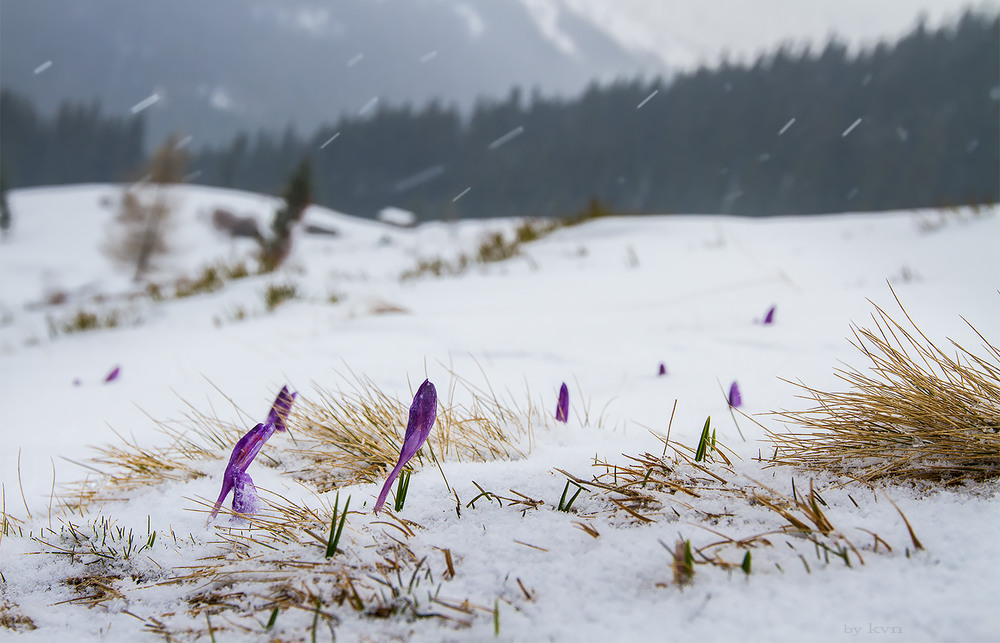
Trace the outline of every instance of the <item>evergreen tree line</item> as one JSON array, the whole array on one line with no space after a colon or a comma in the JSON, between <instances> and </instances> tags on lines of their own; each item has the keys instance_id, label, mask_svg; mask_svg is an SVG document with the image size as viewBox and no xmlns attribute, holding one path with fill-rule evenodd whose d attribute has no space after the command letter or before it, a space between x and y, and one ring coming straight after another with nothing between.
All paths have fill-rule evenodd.
<instances>
[{"instance_id":1,"label":"evergreen tree line","mask_svg":"<svg viewBox=\"0 0 1000 643\"><path fill-rule=\"evenodd\" d=\"M200 183L277 194L292 171L305 157L311 162L313 201L350 213L369 216L388 205L414 210L421 219L525 215L564 215L581 211L592 197L617 211L712 213L763 215L897 209L998 201L1000 183L1000 17L968 13L952 25L933 31L919 25L901 40L852 54L835 40L818 51L782 48L747 65L725 64L664 80L618 82L589 88L574 100L545 97L536 92L527 100L517 88L503 101L480 101L470 115L434 102L420 108L381 105L368 116L346 116L303 139L290 127L280 136L265 132L238 135L228 146L197 151L190 160ZM7 163L8 132L5 114L3 144ZM23 184L22 173L10 174L11 185Z\"/></svg>"},{"instance_id":2,"label":"evergreen tree line","mask_svg":"<svg viewBox=\"0 0 1000 643\"><path fill-rule=\"evenodd\" d=\"M84 105L64 103L53 117L45 118L39 114L33 103L9 90L2 90L0 94L0 168L6 187L12 188L40 185L133 180L147 160L144 120L140 117L109 117L102 113L98 102Z\"/></svg>"}]
</instances>

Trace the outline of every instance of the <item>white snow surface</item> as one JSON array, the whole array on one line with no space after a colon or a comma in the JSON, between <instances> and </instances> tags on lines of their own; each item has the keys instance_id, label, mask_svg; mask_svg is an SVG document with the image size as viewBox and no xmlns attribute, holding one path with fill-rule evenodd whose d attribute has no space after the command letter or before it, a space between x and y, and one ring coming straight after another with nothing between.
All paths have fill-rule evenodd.
<instances>
[{"instance_id":1,"label":"white snow surface","mask_svg":"<svg viewBox=\"0 0 1000 643\"><path fill-rule=\"evenodd\" d=\"M516 402L541 408L532 439L523 438L524 459L479 463L450 461L414 472L402 517L421 526L407 544L433 568L440 598L477 605L465 627L443 619L361 618L346 605L334 606L337 640L502 641L1000 641L1000 506L995 482L950 489L890 484L869 488L786 468L765 468L754 459L769 449L763 429L745 417L731 415L721 389L738 380L747 414L774 431L784 427L769 411L808 407L788 379L826 390L843 390L834 369L867 362L847 341L852 324L870 327L874 304L898 314L889 283L925 334L944 345L947 337L973 349L981 344L962 316L995 345L1000 344L1000 221L996 209L875 213L757 219L712 216L612 217L564 229L524 246L520 256L450 276L400 279L418 260L473 255L484 233L512 233L517 220L436 222L405 229L311 206L306 219L339 235L297 235L292 255L280 273L234 280L212 294L154 302L103 252L122 187L94 185L11 191L14 227L0 245L0 476L6 514L25 521L22 537L9 533L0 539L0 609L30 617L37 630L0 629L0 640L160 641L143 623L173 612L208 641L204 620L184 621L185 587L153 585L94 608L65 602L77 596L64 580L82 573L64 557L48 554L29 536L54 538L64 520L52 496L97 473L83 466L95 446L127 440L152 447L168 443L156 422L180 420L193 409L250 427L263 419L277 391L286 383L303 398L350 385L352 373L369 378L385 392L406 400L426 376L445 401L452 372ZM669 546L686 539L696 548L721 540L711 529L737 539L779 528L782 522L766 509L707 499L700 509L720 515L711 523L665 509L641 524L593 493L582 493L570 513L555 510L566 481L557 468L589 480L595 459L626 465L627 455L658 454L676 400L670 441L694 447L708 414L721 441L740 457L735 470L789 496L793 476L801 493L812 477L823 488L827 515L859 548L865 564L821 560L810 542L776 534L772 547L755 548L751 575L699 564L691 585L674 585ZM214 502L229 453L222 450L197 479L135 490L128 501L92 506L76 525L105 515L143 535L149 523L162 537L132 564L166 575L224 550L194 499ZM256 217L265 230L277 201L257 195L190 186L172 189L171 253L149 278L164 285L214 263L252 257L254 242L229 240L211 228L210 213L216 207ZM362 563L378 558L371 544L383 528L369 511L381 484L340 489L354 498L341 547ZM241 630L213 618L218 641L311 640L312 613L281 613L272 632ZM260 456L250 470L259 489L330 506L333 494L315 495ZM59 326L79 310L120 312L119 327L67 334ZM507 498L513 490L545 502L533 510L478 499L474 483ZM295 283L299 297L267 313L261 295L271 283ZM570 385L570 421L563 426L551 418L561 382ZM906 527L888 499L898 504L926 549L915 552ZM292 443L278 434L261 451L276 457ZM443 581L443 555L437 547L452 551L457 575ZM873 549L871 533L876 532L893 550ZM323 558L320 547L286 556ZM444 477L463 502L460 517ZM773 303L775 324L758 323ZM590 537L575 522L590 524L601 535ZM118 365L119 379L102 381ZM316 640L331 640L323 626Z\"/></svg>"}]
</instances>

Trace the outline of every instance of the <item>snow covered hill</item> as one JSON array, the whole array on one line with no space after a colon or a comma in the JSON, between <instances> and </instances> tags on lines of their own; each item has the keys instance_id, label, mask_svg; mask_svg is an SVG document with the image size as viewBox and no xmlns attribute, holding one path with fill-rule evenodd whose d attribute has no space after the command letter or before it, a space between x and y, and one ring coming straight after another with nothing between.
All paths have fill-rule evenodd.
<instances>
[{"instance_id":1,"label":"snow covered hill","mask_svg":"<svg viewBox=\"0 0 1000 643\"><path fill-rule=\"evenodd\" d=\"M745 413L775 432L784 428L768 411L805 407L798 389L781 378L828 390L843 387L833 369L866 363L847 340L852 325L870 326L873 303L898 313L891 288L929 338L981 344L962 316L996 346L1000 341L1000 222L996 208L756 219L710 216L609 217L554 230L503 261L481 264L473 259L492 232L512 239L520 221L434 222L407 229L311 207L306 220L337 234L297 235L292 255L280 272L226 280L215 291L178 298L168 296L178 279L196 279L208 265L253 265L253 241L227 239L211 227L211 211L220 207L268 225L276 201L256 195L191 186L174 189L171 253L150 277L168 295L156 302L103 252L122 189L97 185L15 191L9 195L15 226L0 246L0 477L6 514L24 522L19 533L9 527L0 540L1 614L24 641L154 639L165 631L220 640L309 640L319 621L344 640L713 640L834 641L892 633L907 641L992 640L1000 633L997 532L1000 516L995 482L948 490L902 485L840 487L832 476L818 477L832 522L860 549L849 567L806 540L782 535L771 511L710 495L636 518L591 488L566 512L556 510L569 474L589 480L598 461L625 468L646 452L659 456L672 414L670 443L695 446L708 415L721 443L734 452L733 475L792 496L791 479L802 494L814 475L755 461L770 448L761 425L729 409L723 390L739 381ZM370 514L381 482L341 487L340 498L353 497L340 556L325 562L322 548L292 544L283 552L250 539L236 547L222 536L229 525L206 527L204 509L217 495L231 444L194 466L201 474L130 491L125 502L93 503L72 517L61 513L58 495L85 478L98 483L108 471L86 462L92 447L127 440L148 449L178 444L157 423L174 421L192 436L189 418L203 413L247 429L261 421L282 384L298 391L301 408L367 378L385 394L407 401L425 376L437 385L443 404L470 396L457 377L519 408L532 429L515 440L524 457L483 462L449 460L415 469L402 517L413 535ZM397 590L421 599L419 609L447 613L450 619L359 616L347 602L325 604L321 612L281 609L271 633L262 628L273 608L240 573L275 558L374 571L391 545L387 532L415 553ZM57 555L38 541L67 542L66 524L92 524L102 516L155 541L140 556L91 564ZM333 507L335 494L298 481L292 439L275 435L250 470L259 488L314 507ZM675 584L674 545L744 538L774 529L769 548L754 541L752 574L723 569L700 561L690 584ZM188 599L194 587L168 583L188 566L218 555L235 573L205 584L239 609L204 612ZM88 609L78 582L85 567L115 589ZM117 319L116 326L69 333L64 328L82 310ZM552 420L560 383L571 389L569 423ZM300 588L331 596L318 566ZM905 525L886 497L897 503L926 549L915 552ZM269 308L268 294L282 287L294 297ZM435 260L456 274L432 275ZM516 493L541 504L511 505ZM454 607L426 601L427 590ZM773 304L774 324L759 323Z\"/></svg>"}]
</instances>

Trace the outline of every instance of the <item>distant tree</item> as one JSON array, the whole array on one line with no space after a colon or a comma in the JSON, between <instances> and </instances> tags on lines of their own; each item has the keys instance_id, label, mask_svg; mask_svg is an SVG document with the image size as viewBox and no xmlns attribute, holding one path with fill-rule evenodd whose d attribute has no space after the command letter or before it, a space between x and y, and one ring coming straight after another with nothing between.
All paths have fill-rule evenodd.
<instances>
[{"instance_id":1,"label":"distant tree","mask_svg":"<svg viewBox=\"0 0 1000 643\"><path fill-rule=\"evenodd\" d=\"M0 168L0 233L6 234L12 224L12 217L7 198L7 188L6 173Z\"/></svg>"},{"instance_id":2,"label":"distant tree","mask_svg":"<svg viewBox=\"0 0 1000 643\"><path fill-rule=\"evenodd\" d=\"M173 134L154 152L147 175L140 181L124 190L116 228L105 251L120 262L135 266L134 281L140 281L151 267L155 258L168 252L166 237L172 212L167 187L183 180L186 163L186 154L178 145L179 137Z\"/></svg>"},{"instance_id":3,"label":"distant tree","mask_svg":"<svg viewBox=\"0 0 1000 643\"><path fill-rule=\"evenodd\" d=\"M262 269L266 271L274 271L287 257L291 249L291 234L294 227L301 219L306 209L312 201L312 175L310 160L306 157L300 163L290 177L282 196L284 201L275 214L272 224L272 236L262 241L261 261Z\"/></svg>"}]
</instances>

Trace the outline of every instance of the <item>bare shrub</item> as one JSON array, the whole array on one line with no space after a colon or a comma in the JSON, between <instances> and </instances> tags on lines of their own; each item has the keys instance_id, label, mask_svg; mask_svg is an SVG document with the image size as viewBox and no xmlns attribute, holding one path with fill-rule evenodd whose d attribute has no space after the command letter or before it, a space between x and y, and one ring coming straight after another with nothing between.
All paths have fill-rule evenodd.
<instances>
[{"instance_id":1,"label":"bare shrub","mask_svg":"<svg viewBox=\"0 0 1000 643\"><path fill-rule=\"evenodd\" d=\"M115 229L105 248L106 253L118 262L135 266L134 281L141 281L157 257L164 255L169 250L166 238L169 228L172 209L167 196L166 186L180 182L183 178L186 156L183 150L178 147L178 136L172 135L156 150L150 163L148 176L142 181L127 188L122 196L121 207L115 221Z\"/></svg>"}]
</instances>

